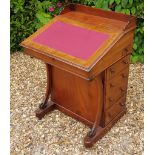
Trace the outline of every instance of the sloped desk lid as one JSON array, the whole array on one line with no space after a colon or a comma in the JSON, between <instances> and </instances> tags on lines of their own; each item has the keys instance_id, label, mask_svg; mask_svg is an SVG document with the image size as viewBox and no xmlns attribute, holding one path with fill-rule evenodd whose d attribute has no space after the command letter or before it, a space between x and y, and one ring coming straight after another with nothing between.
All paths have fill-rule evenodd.
<instances>
[{"instance_id":1,"label":"sloped desk lid","mask_svg":"<svg viewBox=\"0 0 155 155\"><path fill-rule=\"evenodd\" d=\"M80 59L86 61L98 50L100 46L104 44L105 42L109 37L109 35L107 34L98 32L84 28L77 26L72 25L58 20L52 24L44 31L37 36L32 39L32 41L43 46L47 46L49 48L54 49L63 53Z\"/></svg>"},{"instance_id":2,"label":"sloped desk lid","mask_svg":"<svg viewBox=\"0 0 155 155\"><path fill-rule=\"evenodd\" d=\"M124 27L127 25L127 22L119 21L111 19L90 15L74 11L61 15L54 18L48 23L36 32L21 43L21 45L32 50L43 53L58 60L74 66L87 71L102 57L106 54L109 48L122 36ZM93 20L83 20L81 21L77 19L91 19ZM70 18L70 16L73 17L75 16L77 18ZM96 24L92 22L96 20Z\"/></svg>"}]
</instances>

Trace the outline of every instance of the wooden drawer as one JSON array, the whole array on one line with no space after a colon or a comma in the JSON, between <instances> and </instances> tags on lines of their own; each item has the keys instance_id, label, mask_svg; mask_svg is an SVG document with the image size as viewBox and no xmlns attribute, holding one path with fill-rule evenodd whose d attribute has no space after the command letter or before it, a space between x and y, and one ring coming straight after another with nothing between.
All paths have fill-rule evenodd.
<instances>
[{"instance_id":1,"label":"wooden drawer","mask_svg":"<svg viewBox=\"0 0 155 155\"><path fill-rule=\"evenodd\" d=\"M107 79L109 80L113 78L123 69L129 66L130 60L130 55L129 55L125 57L120 60L111 66L107 69Z\"/></svg>"},{"instance_id":2,"label":"wooden drawer","mask_svg":"<svg viewBox=\"0 0 155 155\"><path fill-rule=\"evenodd\" d=\"M125 105L126 99L124 98L126 97L122 98L115 104L106 111L105 118L105 124L108 124L111 120L112 122L112 118L113 120L118 114L124 110L125 110Z\"/></svg>"},{"instance_id":3,"label":"wooden drawer","mask_svg":"<svg viewBox=\"0 0 155 155\"><path fill-rule=\"evenodd\" d=\"M127 67L120 72L115 77L110 80L107 81L106 88L106 109L113 105L113 104L117 102L118 99L124 96L126 96L127 90L128 81L129 67Z\"/></svg>"}]
</instances>

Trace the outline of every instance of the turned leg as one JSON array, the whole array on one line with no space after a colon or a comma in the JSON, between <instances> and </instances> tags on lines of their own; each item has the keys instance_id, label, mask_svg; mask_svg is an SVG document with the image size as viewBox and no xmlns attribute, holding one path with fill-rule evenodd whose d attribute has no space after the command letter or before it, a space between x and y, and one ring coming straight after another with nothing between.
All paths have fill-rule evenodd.
<instances>
[{"instance_id":1,"label":"turned leg","mask_svg":"<svg viewBox=\"0 0 155 155\"><path fill-rule=\"evenodd\" d=\"M40 119L46 114L52 110L54 109L54 105L51 100L50 102L49 99L49 98L52 92L52 66L48 64L46 64L47 78L47 83L45 96L43 102L39 105L39 109L37 110L36 111L36 116Z\"/></svg>"},{"instance_id":2,"label":"turned leg","mask_svg":"<svg viewBox=\"0 0 155 155\"><path fill-rule=\"evenodd\" d=\"M97 112L94 124L91 130L92 131L89 131L84 140L84 143L86 147L91 147L94 143L93 138L94 140L94 138L97 134L97 132L101 129L100 124L102 115L103 103L103 87L102 78L103 77L99 76L94 79L96 82L97 88L98 86L97 92L98 90L98 98L97 103L98 109L97 107Z\"/></svg>"}]
</instances>

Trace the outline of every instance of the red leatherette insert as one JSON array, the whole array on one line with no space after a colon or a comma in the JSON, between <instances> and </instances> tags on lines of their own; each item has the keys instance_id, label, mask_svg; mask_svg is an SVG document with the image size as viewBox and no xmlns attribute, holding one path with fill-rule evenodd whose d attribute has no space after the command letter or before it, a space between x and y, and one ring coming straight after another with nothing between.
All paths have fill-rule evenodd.
<instances>
[{"instance_id":1,"label":"red leatherette insert","mask_svg":"<svg viewBox=\"0 0 155 155\"><path fill-rule=\"evenodd\" d=\"M54 22L52 25L39 35L33 39L33 41L39 44L47 46L53 49L55 49L61 52L63 52L69 55L82 59L86 61L100 46L104 44L105 40L109 39L109 35L101 32L97 32L92 30L90 30L76 26L69 24L64 23L59 21Z\"/></svg>"}]
</instances>

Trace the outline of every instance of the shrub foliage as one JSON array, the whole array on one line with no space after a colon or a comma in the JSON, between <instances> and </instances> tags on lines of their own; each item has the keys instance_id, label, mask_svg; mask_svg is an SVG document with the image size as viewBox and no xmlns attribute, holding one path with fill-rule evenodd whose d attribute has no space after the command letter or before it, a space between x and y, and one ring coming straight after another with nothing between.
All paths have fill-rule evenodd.
<instances>
[{"instance_id":1,"label":"shrub foliage","mask_svg":"<svg viewBox=\"0 0 155 155\"><path fill-rule=\"evenodd\" d=\"M21 46L20 48L19 44L23 39L27 37L39 28L48 22L54 15L59 14L62 10L65 3L65 1L61 0L61 2L58 1L60 0L11 0L10 7L11 5L11 22L10 20L11 26L11 52L20 51L21 51ZM79 3L90 6L94 6L97 8L101 8L105 10L110 10L127 14L129 14L137 16L137 28L135 32L135 35L133 47L133 51L131 59L133 63L139 61L143 63L144 61L144 1L142 0L88 0L72 0L72 2L77 3Z\"/></svg>"}]
</instances>

